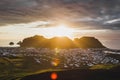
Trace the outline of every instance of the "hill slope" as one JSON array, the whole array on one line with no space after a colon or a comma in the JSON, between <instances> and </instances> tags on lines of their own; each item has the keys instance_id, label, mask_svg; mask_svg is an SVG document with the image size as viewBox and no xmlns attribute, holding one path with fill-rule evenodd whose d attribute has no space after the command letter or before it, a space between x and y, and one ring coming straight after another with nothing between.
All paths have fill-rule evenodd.
<instances>
[{"instance_id":1,"label":"hill slope","mask_svg":"<svg viewBox=\"0 0 120 80\"><path fill-rule=\"evenodd\" d=\"M74 70L60 71L53 72L56 73L58 75L58 79L56 80L120 80L120 68L118 67L116 67L116 68L108 70L103 70L105 69L96 70L84 69L80 70L82 69ZM22 80L51 80L50 77L50 75L53 73L51 72L48 72L44 73L38 74L27 76L21 79Z\"/></svg>"}]
</instances>

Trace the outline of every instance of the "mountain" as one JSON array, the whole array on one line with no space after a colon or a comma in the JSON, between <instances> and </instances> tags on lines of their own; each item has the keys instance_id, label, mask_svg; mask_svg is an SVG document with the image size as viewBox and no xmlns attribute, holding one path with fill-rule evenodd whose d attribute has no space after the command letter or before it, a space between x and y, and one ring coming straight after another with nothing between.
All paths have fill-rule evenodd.
<instances>
[{"instance_id":1,"label":"mountain","mask_svg":"<svg viewBox=\"0 0 120 80\"><path fill-rule=\"evenodd\" d=\"M52 48L74 48L75 46L73 41L67 37L56 37L49 39L49 47Z\"/></svg>"},{"instance_id":2,"label":"mountain","mask_svg":"<svg viewBox=\"0 0 120 80\"><path fill-rule=\"evenodd\" d=\"M73 40L72 40L67 37L55 37L48 39L42 36L36 35L35 36L26 38L20 43L20 47L32 47L47 48L53 48L51 49L56 48L62 48L66 49L71 48L105 48L99 40L93 37L88 37L76 38Z\"/></svg>"},{"instance_id":3,"label":"mountain","mask_svg":"<svg viewBox=\"0 0 120 80\"><path fill-rule=\"evenodd\" d=\"M105 48L99 40L93 37L84 37L80 38L76 38L75 37L74 42L77 43L78 47L83 48Z\"/></svg>"}]
</instances>

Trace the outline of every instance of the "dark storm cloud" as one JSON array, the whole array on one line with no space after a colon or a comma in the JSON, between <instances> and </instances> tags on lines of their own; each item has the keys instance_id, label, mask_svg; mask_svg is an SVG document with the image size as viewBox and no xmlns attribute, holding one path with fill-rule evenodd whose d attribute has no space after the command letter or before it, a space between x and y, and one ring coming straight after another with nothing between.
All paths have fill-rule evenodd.
<instances>
[{"instance_id":1,"label":"dark storm cloud","mask_svg":"<svg viewBox=\"0 0 120 80\"><path fill-rule=\"evenodd\" d=\"M1 26L2 24L6 24L21 23L30 22L31 20L31 22L43 17L45 14L46 13L42 14L41 11L42 13L41 5L42 7L41 3L37 3L37 0L1 0L0 3L0 20L1 24L0 22Z\"/></svg>"},{"instance_id":2,"label":"dark storm cloud","mask_svg":"<svg viewBox=\"0 0 120 80\"><path fill-rule=\"evenodd\" d=\"M88 28L94 29L92 28L99 29L120 29L120 27L118 21L114 21L114 25L113 23L109 23L109 21L114 20L120 18L120 0L0 0L0 25L12 24L23 23L31 22L36 21L45 21L43 20L52 21L66 21L69 23L70 21L70 23L78 25L78 28L80 24L84 24L86 26L91 26Z\"/></svg>"}]
</instances>

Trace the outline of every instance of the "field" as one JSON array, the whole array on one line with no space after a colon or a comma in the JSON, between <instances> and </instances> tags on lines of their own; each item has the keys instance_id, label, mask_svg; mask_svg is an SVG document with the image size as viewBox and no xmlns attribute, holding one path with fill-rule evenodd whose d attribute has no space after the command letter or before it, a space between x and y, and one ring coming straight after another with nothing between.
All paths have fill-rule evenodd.
<instances>
[{"instance_id":1,"label":"field","mask_svg":"<svg viewBox=\"0 0 120 80\"><path fill-rule=\"evenodd\" d=\"M60 70L58 69L54 69L42 66L40 64L36 63L32 57L1 57L0 60L0 80L18 80L22 77L28 75L40 73L48 71Z\"/></svg>"}]
</instances>

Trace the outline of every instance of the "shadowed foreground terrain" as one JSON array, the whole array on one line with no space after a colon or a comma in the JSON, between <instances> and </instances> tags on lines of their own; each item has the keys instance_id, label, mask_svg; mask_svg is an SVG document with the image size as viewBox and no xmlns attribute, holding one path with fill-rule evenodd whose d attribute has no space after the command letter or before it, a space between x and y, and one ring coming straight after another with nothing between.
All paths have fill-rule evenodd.
<instances>
[{"instance_id":1,"label":"shadowed foreground terrain","mask_svg":"<svg viewBox=\"0 0 120 80\"><path fill-rule=\"evenodd\" d=\"M55 72L58 76L59 77L55 80L120 80L120 67L115 67L117 68L113 68L109 70L103 69L98 69L94 70L90 69L79 69L73 70L61 71L57 71ZM51 80L50 75L53 73L51 72L48 72L44 73L38 74L27 76L21 79L22 80Z\"/></svg>"}]
</instances>

